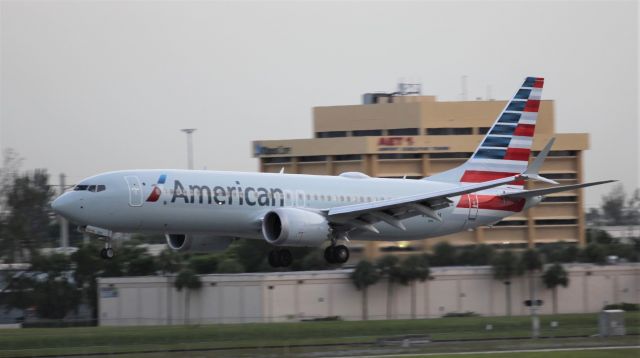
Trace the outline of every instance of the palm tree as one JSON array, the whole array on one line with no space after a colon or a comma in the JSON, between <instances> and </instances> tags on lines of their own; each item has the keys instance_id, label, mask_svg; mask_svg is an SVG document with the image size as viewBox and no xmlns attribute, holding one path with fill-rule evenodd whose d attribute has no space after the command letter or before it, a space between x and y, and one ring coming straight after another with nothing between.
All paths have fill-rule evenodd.
<instances>
[{"instance_id":1,"label":"palm tree","mask_svg":"<svg viewBox=\"0 0 640 358\"><path fill-rule=\"evenodd\" d=\"M557 315L557 287L560 285L567 287L569 282L568 273L560 263L555 263L548 267L544 273L542 278L544 283L546 287L552 289L553 295L553 313Z\"/></svg>"},{"instance_id":2,"label":"palm tree","mask_svg":"<svg viewBox=\"0 0 640 358\"><path fill-rule=\"evenodd\" d=\"M495 278L502 281L505 285L506 299L506 307L507 315L511 316L512 312L511 305L511 279L522 274L523 270L522 266L517 257L514 253L508 250L504 250L500 254L496 255L492 261L492 267Z\"/></svg>"},{"instance_id":3,"label":"palm tree","mask_svg":"<svg viewBox=\"0 0 640 358\"><path fill-rule=\"evenodd\" d=\"M422 282L429 278L430 274L430 270L428 261L426 255L411 255L401 262L399 269L400 275L398 282L404 285L411 284L411 318L416 319L416 287L415 283L417 279Z\"/></svg>"},{"instance_id":4,"label":"palm tree","mask_svg":"<svg viewBox=\"0 0 640 358\"><path fill-rule=\"evenodd\" d=\"M393 283L398 280L400 274L398 266L399 259L395 256L391 255L385 255L378 259L376 265L382 277L386 277L388 282L387 289L387 304L386 315L387 319L391 319L391 313L393 290Z\"/></svg>"},{"instance_id":5,"label":"palm tree","mask_svg":"<svg viewBox=\"0 0 640 358\"><path fill-rule=\"evenodd\" d=\"M368 286L372 285L378 282L381 276L379 272L371 262L363 260L356 265L355 270L351 273L350 278L357 289L362 291L362 320L368 320L368 298L367 296Z\"/></svg>"},{"instance_id":6,"label":"palm tree","mask_svg":"<svg viewBox=\"0 0 640 358\"><path fill-rule=\"evenodd\" d=\"M174 285L179 292L184 288L186 289L185 294L185 316L184 320L186 326L189 323L190 294L191 290L197 290L202 287L202 283L198 275L193 270L189 268L185 268L179 272L175 280Z\"/></svg>"}]
</instances>

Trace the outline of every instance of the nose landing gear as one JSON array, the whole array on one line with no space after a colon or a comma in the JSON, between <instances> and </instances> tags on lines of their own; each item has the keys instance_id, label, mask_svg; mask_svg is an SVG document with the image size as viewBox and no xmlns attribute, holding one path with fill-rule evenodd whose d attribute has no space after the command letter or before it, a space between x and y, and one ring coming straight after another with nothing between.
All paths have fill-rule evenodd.
<instances>
[{"instance_id":1,"label":"nose landing gear","mask_svg":"<svg viewBox=\"0 0 640 358\"><path fill-rule=\"evenodd\" d=\"M101 258L110 260L111 258L112 260L115 255L115 253L112 247L111 242L111 238L109 237L103 237L105 238L100 238L105 241L105 247L100 250L100 254Z\"/></svg>"}]
</instances>

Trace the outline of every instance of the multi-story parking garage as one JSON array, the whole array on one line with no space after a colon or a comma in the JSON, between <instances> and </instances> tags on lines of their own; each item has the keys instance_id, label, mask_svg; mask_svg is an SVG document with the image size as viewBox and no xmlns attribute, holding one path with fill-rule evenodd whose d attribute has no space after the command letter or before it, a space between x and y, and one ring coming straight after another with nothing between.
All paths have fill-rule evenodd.
<instances>
[{"instance_id":1,"label":"multi-story parking garage","mask_svg":"<svg viewBox=\"0 0 640 358\"><path fill-rule=\"evenodd\" d=\"M362 104L321 107L313 108L313 124L314 138L271 140L258 140L253 143L254 155L260 159L260 170L264 172L278 172L283 168L288 173L337 175L344 172L355 171L372 176L410 180L432 175L459 165L469 158L507 101L484 100L470 101L439 101L433 96L410 96L375 94L366 94ZM382 251L408 251L423 250L443 239L457 245L481 243L519 247L562 241L584 244L585 240L582 190L564 192L549 196L539 206L503 220L492 227L463 232L428 241L391 243L370 243L365 245L367 257L375 257ZM540 107L532 153L537 154L552 136L556 138L555 144L541 171L545 177L567 184L582 182L583 151L588 149L588 133L555 133L554 101L542 100ZM528 188L538 188L547 184L529 181Z\"/></svg>"}]
</instances>

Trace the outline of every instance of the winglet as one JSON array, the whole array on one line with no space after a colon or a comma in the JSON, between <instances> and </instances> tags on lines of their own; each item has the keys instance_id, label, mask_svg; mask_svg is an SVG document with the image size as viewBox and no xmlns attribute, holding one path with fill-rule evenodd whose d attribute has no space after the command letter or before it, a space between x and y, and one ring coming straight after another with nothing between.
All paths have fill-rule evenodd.
<instances>
[{"instance_id":1,"label":"winglet","mask_svg":"<svg viewBox=\"0 0 640 358\"><path fill-rule=\"evenodd\" d=\"M555 141L555 137L552 137L541 152L536 156L534 160L521 175L524 178L537 180L552 184L560 184L553 180L543 177L539 175L539 171L542 165L549 153L551 148Z\"/></svg>"}]
</instances>

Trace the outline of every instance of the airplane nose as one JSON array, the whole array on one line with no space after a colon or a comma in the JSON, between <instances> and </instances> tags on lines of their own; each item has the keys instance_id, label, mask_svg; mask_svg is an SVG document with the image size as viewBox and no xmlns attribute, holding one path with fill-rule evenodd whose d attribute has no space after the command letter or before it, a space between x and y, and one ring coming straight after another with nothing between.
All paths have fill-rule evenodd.
<instances>
[{"instance_id":1,"label":"airplane nose","mask_svg":"<svg viewBox=\"0 0 640 358\"><path fill-rule=\"evenodd\" d=\"M71 216L74 205L74 200L70 197L69 193L65 193L54 200L51 204L53 211L62 216L68 218Z\"/></svg>"}]
</instances>

